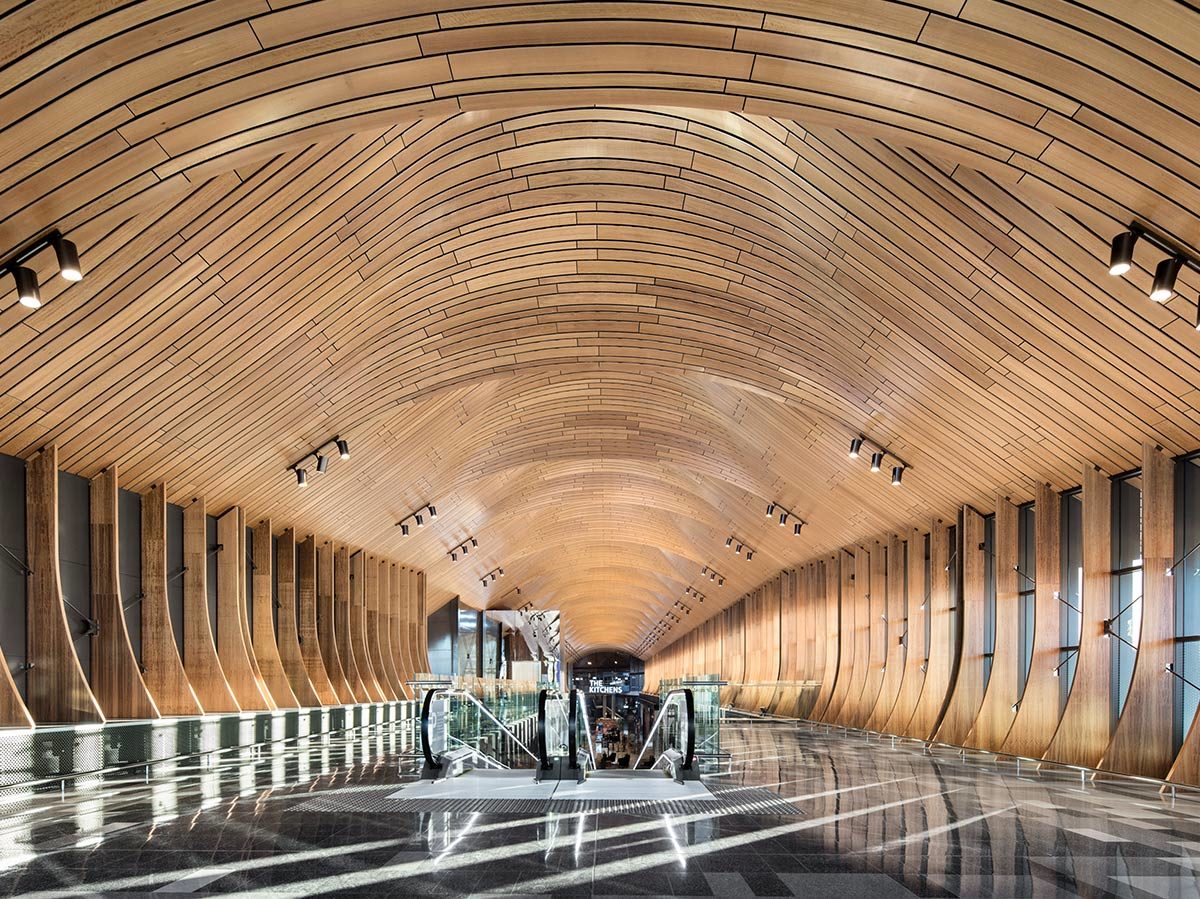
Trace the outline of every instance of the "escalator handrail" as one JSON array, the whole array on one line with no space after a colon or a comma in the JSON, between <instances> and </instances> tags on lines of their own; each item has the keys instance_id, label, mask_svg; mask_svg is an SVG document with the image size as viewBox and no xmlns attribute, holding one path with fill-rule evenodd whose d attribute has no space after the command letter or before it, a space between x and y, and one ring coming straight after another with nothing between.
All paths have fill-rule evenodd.
<instances>
[{"instance_id":1,"label":"escalator handrail","mask_svg":"<svg viewBox=\"0 0 1200 899\"><path fill-rule=\"evenodd\" d=\"M687 729L686 747L682 766L684 770L691 770L695 752L695 716L694 697L692 691L687 688L678 688L670 691L663 699L662 705L643 747L634 764L634 769L638 766L646 750L650 746L667 709L671 704L674 697L682 696L684 701L685 725Z\"/></svg>"},{"instance_id":2,"label":"escalator handrail","mask_svg":"<svg viewBox=\"0 0 1200 899\"><path fill-rule=\"evenodd\" d=\"M568 757L570 770L577 770L578 766L577 757L577 738L576 734L577 720L577 688L571 688L569 696L568 731Z\"/></svg>"},{"instance_id":3,"label":"escalator handrail","mask_svg":"<svg viewBox=\"0 0 1200 899\"><path fill-rule=\"evenodd\" d=\"M423 702L421 714L421 726L422 748L427 766L432 770L441 770L440 758L434 759L430 749L429 715L432 702L438 690L428 689Z\"/></svg>"},{"instance_id":4,"label":"escalator handrail","mask_svg":"<svg viewBox=\"0 0 1200 899\"><path fill-rule=\"evenodd\" d=\"M538 749L539 763L542 770L549 770L553 767L548 757L546 734L546 709L548 694L547 689L543 689L539 692L538 705Z\"/></svg>"}]
</instances>

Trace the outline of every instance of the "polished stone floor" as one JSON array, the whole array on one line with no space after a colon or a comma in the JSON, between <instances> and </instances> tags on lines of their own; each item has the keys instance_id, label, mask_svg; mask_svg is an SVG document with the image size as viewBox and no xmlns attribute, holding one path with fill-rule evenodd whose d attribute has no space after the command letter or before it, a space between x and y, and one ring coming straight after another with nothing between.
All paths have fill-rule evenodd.
<instances>
[{"instance_id":1,"label":"polished stone floor","mask_svg":"<svg viewBox=\"0 0 1200 899\"><path fill-rule=\"evenodd\" d=\"M130 895L164 892L233 895L395 895L830 897L980 896L1200 896L1200 796L1180 793L1175 800L1147 784L1081 783L1076 774L1040 774L954 754L926 755L917 747L767 722L732 722L723 727L723 745L733 756L725 769L706 778L724 791L764 786L790 802L791 812L764 814L719 811L677 814L619 810L498 814L461 811L396 814L369 801L416 777L411 731L389 725L352 739L312 740L232 757L210 767L158 768L151 777L80 785L63 798L58 793L0 797L0 894L33 896Z\"/></svg>"}]
</instances>

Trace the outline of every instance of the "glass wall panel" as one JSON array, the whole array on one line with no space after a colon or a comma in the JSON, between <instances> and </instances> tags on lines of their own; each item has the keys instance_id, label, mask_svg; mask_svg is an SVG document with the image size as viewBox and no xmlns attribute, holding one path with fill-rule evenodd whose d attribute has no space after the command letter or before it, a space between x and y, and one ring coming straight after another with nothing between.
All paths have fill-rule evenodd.
<instances>
[{"instance_id":1,"label":"glass wall panel","mask_svg":"<svg viewBox=\"0 0 1200 899\"><path fill-rule=\"evenodd\" d=\"M1200 684L1200 553L1196 552L1200 539L1200 456L1194 456L1180 461L1176 469L1176 497L1175 558L1179 560L1172 570L1174 587L1176 640L1174 666L1180 677L1174 679L1174 732L1176 749L1180 746L1200 704L1200 689L1193 685Z\"/></svg>"},{"instance_id":2,"label":"glass wall panel","mask_svg":"<svg viewBox=\"0 0 1200 899\"><path fill-rule=\"evenodd\" d=\"M1065 707L1076 671L1078 649L1080 640L1083 572L1082 567L1082 493L1080 488L1063 494L1061 502L1061 552L1062 564L1060 593L1062 600L1059 604L1060 624L1060 655L1059 659L1060 697L1061 705Z\"/></svg>"},{"instance_id":3,"label":"glass wall panel","mask_svg":"<svg viewBox=\"0 0 1200 899\"><path fill-rule=\"evenodd\" d=\"M1018 560L1017 564L1019 665L1017 673L1018 679L1018 696L1022 695L1027 681L1033 654L1035 615L1035 583L1036 552L1035 511L1033 503L1020 506L1018 514Z\"/></svg>"},{"instance_id":4,"label":"glass wall panel","mask_svg":"<svg viewBox=\"0 0 1200 899\"><path fill-rule=\"evenodd\" d=\"M1111 639L1116 642L1113 648L1112 691L1113 700L1112 717L1115 724L1126 700L1136 657L1136 648L1140 638L1142 582L1141 477L1139 473L1114 480L1113 513L1113 555L1114 565L1112 615L1110 626Z\"/></svg>"}]
</instances>

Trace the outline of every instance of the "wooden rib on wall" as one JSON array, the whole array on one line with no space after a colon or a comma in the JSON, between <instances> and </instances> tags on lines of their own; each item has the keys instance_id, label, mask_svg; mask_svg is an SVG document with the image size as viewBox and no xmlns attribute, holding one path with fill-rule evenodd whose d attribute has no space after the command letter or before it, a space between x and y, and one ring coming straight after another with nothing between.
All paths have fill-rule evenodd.
<instances>
[{"instance_id":1,"label":"wooden rib on wall","mask_svg":"<svg viewBox=\"0 0 1200 899\"><path fill-rule=\"evenodd\" d=\"M905 547L897 534L889 537L887 548L886 607L887 623L885 664L886 668L882 686L873 711L866 725L868 730L883 731L897 705L906 673L906 646L908 621L913 618L905 591Z\"/></svg>"},{"instance_id":2,"label":"wooden rib on wall","mask_svg":"<svg viewBox=\"0 0 1200 899\"><path fill-rule=\"evenodd\" d=\"M931 740L939 727L949 700L956 666L951 640L956 616L948 568L951 556L949 527L939 519L933 525L930 535L930 583L929 592L930 636L925 661L925 680L916 707L905 732L907 736L922 740Z\"/></svg>"},{"instance_id":3,"label":"wooden rib on wall","mask_svg":"<svg viewBox=\"0 0 1200 899\"><path fill-rule=\"evenodd\" d=\"M870 555L868 550L857 545L843 563L843 595L849 594L853 597L854 609L854 663L846 699L839 716L839 722L852 727L860 718L860 707L871 664L871 638Z\"/></svg>"},{"instance_id":4,"label":"wooden rib on wall","mask_svg":"<svg viewBox=\"0 0 1200 899\"><path fill-rule=\"evenodd\" d=\"M402 568L397 563L382 563L388 566L388 580L386 625L390 650L389 661L400 699L414 699L413 693L407 682L413 679L406 668L403 657L401 587L404 576Z\"/></svg>"},{"instance_id":5,"label":"wooden rib on wall","mask_svg":"<svg viewBox=\"0 0 1200 899\"><path fill-rule=\"evenodd\" d=\"M377 638L384 680L389 691L394 699L404 699L404 692L395 662L396 656L392 646L392 565L388 560L380 558L377 562L378 572L378 634Z\"/></svg>"},{"instance_id":6,"label":"wooden rib on wall","mask_svg":"<svg viewBox=\"0 0 1200 899\"><path fill-rule=\"evenodd\" d=\"M831 574L836 556L812 563L810 574L811 588L818 600L824 602L824 627L819 636L824 639L825 651L821 687L810 716L814 720L828 720L828 709L836 692L837 682L842 664L843 628L841 606L836 575Z\"/></svg>"},{"instance_id":7,"label":"wooden rib on wall","mask_svg":"<svg viewBox=\"0 0 1200 899\"><path fill-rule=\"evenodd\" d=\"M333 544L327 540L321 543L317 556L317 573L318 635L323 663L340 703L350 704L356 701L354 690L348 678L342 656L342 644L344 637L338 632L343 628L344 614L335 600L335 574L336 566Z\"/></svg>"},{"instance_id":8,"label":"wooden rib on wall","mask_svg":"<svg viewBox=\"0 0 1200 899\"><path fill-rule=\"evenodd\" d=\"M1107 621L1111 614L1112 592L1112 482L1101 470L1090 466L1084 468L1082 483L1082 539L1083 593L1081 600L1080 648L1076 660L1076 671L1060 721L1043 758L1063 763L1092 767L1098 766L1111 737L1111 641L1104 638Z\"/></svg>"},{"instance_id":9,"label":"wooden rib on wall","mask_svg":"<svg viewBox=\"0 0 1200 899\"><path fill-rule=\"evenodd\" d=\"M362 593L364 630L363 634L365 648L380 700L392 700L396 698L387 677L379 638L381 626L380 605L379 558L369 554L362 554L357 570L352 560L352 578L356 572L362 579Z\"/></svg>"},{"instance_id":10,"label":"wooden rib on wall","mask_svg":"<svg viewBox=\"0 0 1200 899\"><path fill-rule=\"evenodd\" d=\"M408 698L414 698L414 688L408 685L410 681L415 681L417 673L413 663L413 653L409 638L409 622L412 614L409 606L410 578L407 566L394 565L392 570L393 616L393 643L396 648L403 684Z\"/></svg>"},{"instance_id":11,"label":"wooden rib on wall","mask_svg":"<svg viewBox=\"0 0 1200 899\"><path fill-rule=\"evenodd\" d=\"M978 713L984 693L983 673L985 580L984 518L971 507L964 507L962 514L961 536L958 542L962 579L962 594L960 598L960 626L961 644L954 686L942 723L936 734L937 741L957 745L962 745Z\"/></svg>"},{"instance_id":12,"label":"wooden rib on wall","mask_svg":"<svg viewBox=\"0 0 1200 899\"><path fill-rule=\"evenodd\" d=\"M184 624L183 659L184 669L202 707L209 713L240 711L241 707L224 673L216 645L209 613L207 579L209 553L205 502L201 497L184 506L183 535L184 558L183 593Z\"/></svg>"},{"instance_id":13,"label":"wooden rib on wall","mask_svg":"<svg viewBox=\"0 0 1200 899\"><path fill-rule=\"evenodd\" d=\"M1054 673L1059 663L1062 606L1058 598L1061 587L1061 498L1051 485L1038 484L1034 507L1035 533L1035 600L1032 659L1017 714L1003 748L1004 753L1040 759L1052 739L1061 715L1060 680Z\"/></svg>"},{"instance_id":14,"label":"wooden rib on wall","mask_svg":"<svg viewBox=\"0 0 1200 899\"><path fill-rule=\"evenodd\" d=\"M27 593L27 680L27 708L37 724L60 723L101 722L105 719L79 663L65 610L59 571L57 449L51 444L26 463Z\"/></svg>"},{"instance_id":15,"label":"wooden rib on wall","mask_svg":"<svg viewBox=\"0 0 1200 899\"><path fill-rule=\"evenodd\" d=\"M854 661L856 608L849 578L844 572L849 571L853 559L843 550L826 559L826 588L829 595L838 597L839 620L838 639L839 644L837 673L834 682L834 688L821 720L830 723L838 723L841 710L850 687Z\"/></svg>"},{"instance_id":16,"label":"wooden rib on wall","mask_svg":"<svg viewBox=\"0 0 1200 899\"><path fill-rule=\"evenodd\" d=\"M416 587L416 618L413 625L417 634L418 662L422 667L424 671L429 671L430 667L428 655L427 601L427 588L426 575L423 570L414 570L409 576L415 577Z\"/></svg>"},{"instance_id":17,"label":"wooden rib on wall","mask_svg":"<svg viewBox=\"0 0 1200 899\"><path fill-rule=\"evenodd\" d=\"M296 564L299 611L298 638L302 664L319 703L326 706L339 704L340 700L325 665L319 633L317 603L318 562L315 537L310 533L298 547Z\"/></svg>"},{"instance_id":18,"label":"wooden rib on wall","mask_svg":"<svg viewBox=\"0 0 1200 899\"><path fill-rule=\"evenodd\" d=\"M775 715L794 717L803 699L804 688L795 686L806 679L800 668L800 658L805 649L801 635L808 632L806 628L808 608L800 599L796 589L796 571L785 570L779 574L781 588L779 610L779 678L782 685L771 701L770 712Z\"/></svg>"},{"instance_id":19,"label":"wooden rib on wall","mask_svg":"<svg viewBox=\"0 0 1200 899\"><path fill-rule=\"evenodd\" d=\"M277 560L278 568L275 577L279 606L275 636L280 661L292 693L300 707L310 707L322 705L321 700L310 679L301 650L297 618L300 610L297 586L296 544L294 528L286 528L278 538ZM270 523L268 519L266 541L268 554L271 546Z\"/></svg>"},{"instance_id":20,"label":"wooden rib on wall","mask_svg":"<svg viewBox=\"0 0 1200 899\"><path fill-rule=\"evenodd\" d=\"M90 480L90 566L92 601L92 617L98 622L98 631L91 639L91 683L94 695L106 718L147 719L160 717L159 711L146 688L129 638L120 586L118 535L118 480L116 466L111 466Z\"/></svg>"},{"instance_id":21,"label":"wooden rib on wall","mask_svg":"<svg viewBox=\"0 0 1200 899\"><path fill-rule=\"evenodd\" d=\"M887 733L905 734L920 697L925 678L925 661L928 651L926 644L926 620L930 613L929 594L926 582L924 535L916 528L907 531L905 546L905 565L907 572L904 669L900 690L895 704L887 720L880 729Z\"/></svg>"},{"instance_id":22,"label":"wooden rib on wall","mask_svg":"<svg viewBox=\"0 0 1200 899\"><path fill-rule=\"evenodd\" d=\"M251 600L253 612L251 626L252 653L266 688L275 708L298 708L299 703L292 689L281 659L275 633L273 587L272 528L270 519L263 519L252 531L252 549Z\"/></svg>"},{"instance_id":23,"label":"wooden rib on wall","mask_svg":"<svg viewBox=\"0 0 1200 899\"><path fill-rule=\"evenodd\" d=\"M1174 662L1174 596L1172 580L1167 573L1174 561L1174 460L1158 448L1147 444L1143 451L1142 481L1143 591L1140 638L1126 701L1100 766L1104 770L1149 777L1166 777L1175 756L1172 722L1174 679L1164 668Z\"/></svg>"},{"instance_id":24,"label":"wooden rib on wall","mask_svg":"<svg viewBox=\"0 0 1200 899\"><path fill-rule=\"evenodd\" d=\"M143 595L140 608L143 676L144 682L160 713L169 716L198 715L203 713L203 707L187 676L175 639L168 599L167 583L166 514L165 485L159 481L141 495L141 588Z\"/></svg>"},{"instance_id":25,"label":"wooden rib on wall","mask_svg":"<svg viewBox=\"0 0 1200 899\"><path fill-rule=\"evenodd\" d=\"M242 710L271 710L275 708L274 701L259 677L257 668L252 661L252 645L249 639L244 595L243 540L244 531L240 508L232 507L217 519L217 554L217 625L216 644L222 670L233 694Z\"/></svg>"},{"instance_id":26,"label":"wooden rib on wall","mask_svg":"<svg viewBox=\"0 0 1200 899\"><path fill-rule=\"evenodd\" d=\"M365 600L365 583L364 570L365 554L360 550L350 555L350 641L357 668L367 693L369 702L383 702L385 697L374 672L367 646L366 634L367 620Z\"/></svg>"},{"instance_id":27,"label":"wooden rib on wall","mask_svg":"<svg viewBox=\"0 0 1200 899\"><path fill-rule=\"evenodd\" d=\"M337 620L336 630L337 634L339 655L343 663L356 702L371 702L372 697L368 690L360 663L358 646L353 637L354 619L352 612L352 587L350 554L347 547L338 546L334 556L334 591Z\"/></svg>"},{"instance_id":28,"label":"wooden rib on wall","mask_svg":"<svg viewBox=\"0 0 1200 899\"><path fill-rule=\"evenodd\" d=\"M888 618L887 563L884 545L876 540L870 547L868 558L863 561L858 577L867 577L869 606L869 661L863 690L854 722L856 727L866 727L880 696L887 673L888 639L896 625Z\"/></svg>"},{"instance_id":29,"label":"wooden rib on wall","mask_svg":"<svg viewBox=\"0 0 1200 899\"><path fill-rule=\"evenodd\" d=\"M1018 700L1018 668L1020 664L1018 575L1017 571L1019 544L1018 540L1019 520L1017 507L1004 497L997 497L994 534L996 600L995 605L995 640L991 671L976 720L965 742L965 746L993 751L999 750L1006 739L1015 717L1014 705Z\"/></svg>"}]
</instances>

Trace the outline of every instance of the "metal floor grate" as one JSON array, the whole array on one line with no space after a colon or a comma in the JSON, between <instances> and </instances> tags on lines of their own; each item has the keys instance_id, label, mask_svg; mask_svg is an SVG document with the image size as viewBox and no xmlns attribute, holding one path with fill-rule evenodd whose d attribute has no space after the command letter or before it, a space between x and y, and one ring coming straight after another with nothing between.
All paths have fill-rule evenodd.
<instances>
[{"instance_id":1,"label":"metal floor grate","mask_svg":"<svg viewBox=\"0 0 1200 899\"><path fill-rule=\"evenodd\" d=\"M478 813L504 815L574 814L599 812L635 815L742 814L746 815L803 816L802 810L765 788L709 783L709 789L716 800L582 800L475 798L454 799L442 798L395 798L396 785L346 794L333 790L317 795L296 807L296 811L381 814L414 813Z\"/></svg>"}]
</instances>

